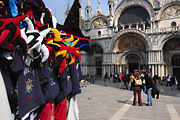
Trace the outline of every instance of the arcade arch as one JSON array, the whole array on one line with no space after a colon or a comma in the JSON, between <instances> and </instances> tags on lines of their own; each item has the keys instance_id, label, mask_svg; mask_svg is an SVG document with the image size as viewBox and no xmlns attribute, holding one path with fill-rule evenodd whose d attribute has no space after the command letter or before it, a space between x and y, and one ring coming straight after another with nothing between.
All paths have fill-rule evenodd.
<instances>
[{"instance_id":1,"label":"arcade arch","mask_svg":"<svg viewBox=\"0 0 180 120\"><path fill-rule=\"evenodd\" d=\"M101 77L102 75L102 68L103 54L103 50L101 46L97 44L93 44L92 43L91 48L88 53L88 60L89 70L87 71L91 72L87 74L91 75L96 75L97 77Z\"/></svg>"},{"instance_id":2,"label":"arcade arch","mask_svg":"<svg viewBox=\"0 0 180 120\"><path fill-rule=\"evenodd\" d=\"M179 37L175 36L177 37L173 37L166 41L163 47L163 60L166 65L167 65L166 68L168 68L166 72L167 74L168 72L170 76L175 75L178 81L180 81L180 73L179 75L180 71L180 35Z\"/></svg>"},{"instance_id":3,"label":"arcade arch","mask_svg":"<svg viewBox=\"0 0 180 120\"><path fill-rule=\"evenodd\" d=\"M133 72L134 69L146 69L147 65L148 62L146 58L147 58L147 54L146 49L147 51L146 44L147 44L139 35L131 33L132 34L126 34L122 36L115 42L113 50L116 54L118 56L116 61L119 61L120 67L120 71L128 73ZM118 63L113 63L116 64Z\"/></svg>"}]
</instances>

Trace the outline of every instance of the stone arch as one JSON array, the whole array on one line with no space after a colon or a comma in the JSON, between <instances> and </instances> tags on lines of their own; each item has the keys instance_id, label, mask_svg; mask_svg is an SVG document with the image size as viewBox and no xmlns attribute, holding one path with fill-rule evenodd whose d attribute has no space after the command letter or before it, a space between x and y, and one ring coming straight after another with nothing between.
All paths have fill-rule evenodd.
<instances>
[{"instance_id":1,"label":"stone arch","mask_svg":"<svg viewBox=\"0 0 180 120\"><path fill-rule=\"evenodd\" d=\"M114 25L114 26L118 26L118 22L119 18L123 12L125 10L131 7L132 6L139 6L145 9L149 14L151 21L155 15L154 11L151 5L150 6L147 2L139 0L135 0L137 1L128 1L124 4L123 4L117 8L114 14L114 19L113 17Z\"/></svg>"},{"instance_id":2,"label":"stone arch","mask_svg":"<svg viewBox=\"0 0 180 120\"><path fill-rule=\"evenodd\" d=\"M101 77L102 73L102 68L103 56L103 52L104 54L103 48L100 43L96 42L91 42L90 45L91 43L91 48L87 53L88 57L87 55L87 59L86 62L89 66L88 70L90 75L98 75L96 76Z\"/></svg>"},{"instance_id":3,"label":"stone arch","mask_svg":"<svg viewBox=\"0 0 180 120\"><path fill-rule=\"evenodd\" d=\"M92 16L89 26L90 29L91 27L91 26L95 20L102 18L103 19L107 22L107 26L111 25L110 24L107 18L108 17L106 17L103 15L98 15L93 17Z\"/></svg>"},{"instance_id":4,"label":"stone arch","mask_svg":"<svg viewBox=\"0 0 180 120\"><path fill-rule=\"evenodd\" d=\"M164 10L165 10L169 7L175 5L180 5L180 2L173 2L166 4L162 7L161 8L157 16L157 20L158 18L160 21L161 17L161 16Z\"/></svg>"},{"instance_id":5,"label":"stone arch","mask_svg":"<svg viewBox=\"0 0 180 120\"><path fill-rule=\"evenodd\" d=\"M163 52L163 61L169 64L171 63L171 58L175 53L179 53L180 49L180 36L176 35L171 35L168 37L164 40L163 39L162 46L161 45Z\"/></svg>"},{"instance_id":6,"label":"stone arch","mask_svg":"<svg viewBox=\"0 0 180 120\"><path fill-rule=\"evenodd\" d=\"M90 42L91 47L93 45L97 45L101 47L103 51L104 54L104 49L103 44L100 43L102 42L91 41L93 42Z\"/></svg>"},{"instance_id":7,"label":"stone arch","mask_svg":"<svg viewBox=\"0 0 180 120\"><path fill-rule=\"evenodd\" d=\"M150 48L151 50L151 43L149 39L146 35L146 33L145 35L142 31L135 29L125 29L125 30L118 32L114 38L113 38L111 43L110 46L110 51L112 52L116 52L112 50L114 50L114 47L116 43L119 39L120 38L124 35L131 33L129 34L135 34L140 37L143 41L145 45L146 50L147 52Z\"/></svg>"},{"instance_id":8,"label":"stone arch","mask_svg":"<svg viewBox=\"0 0 180 120\"><path fill-rule=\"evenodd\" d=\"M162 41L160 45L161 50L163 50L163 48L165 44L166 43L170 40L174 38L179 38L180 40L180 35L176 34L171 35L173 34L171 34L169 35L163 40Z\"/></svg>"},{"instance_id":9,"label":"stone arch","mask_svg":"<svg viewBox=\"0 0 180 120\"><path fill-rule=\"evenodd\" d=\"M146 60L145 59L142 54L136 51L125 51L120 57L121 64L127 64L126 61L127 63L126 59L128 56L133 54L134 55L138 56L140 63L141 64L145 64L142 62Z\"/></svg>"}]
</instances>

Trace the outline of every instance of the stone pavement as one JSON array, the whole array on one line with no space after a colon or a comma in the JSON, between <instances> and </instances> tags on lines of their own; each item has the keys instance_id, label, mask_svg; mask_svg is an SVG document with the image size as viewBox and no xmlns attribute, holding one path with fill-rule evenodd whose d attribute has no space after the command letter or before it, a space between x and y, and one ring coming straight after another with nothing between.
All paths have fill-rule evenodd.
<instances>
[{"instance_id":1,"label":"stone pavement","mask_svg":"<svg viewBox=\"0 0 180 120\"><path fill-rule=\"evenodd\" d=\"M160 91L160 98L158 99L153 99L153 106L146 106L147 100L147 96L142 91L142 98L143 106L132 106L133 98L133 93L132 91L119 89L119 83L114 83L110 82L107 87L105 86L103 81L101 80L96 80L94 84L87 85L86 87L82 87L82 93L78 95L78 100L79 114L80 120L180 120L180 91L178 90L171 91L170 88L163 85L159 85L157 86Z\"/></svg>"}]
</instances>

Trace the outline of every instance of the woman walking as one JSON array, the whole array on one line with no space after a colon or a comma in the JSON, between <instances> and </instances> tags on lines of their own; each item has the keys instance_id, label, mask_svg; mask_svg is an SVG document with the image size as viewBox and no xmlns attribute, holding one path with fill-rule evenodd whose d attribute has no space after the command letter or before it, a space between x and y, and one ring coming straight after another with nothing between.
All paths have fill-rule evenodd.
<instances>
[{"instance_id":1,"label":"woman walking","mask_svg":"<svg viewBox=\"0 0 180 120\"><path fill-rule=\"evenodd\" d=\"M136 96L138 93L138 100L139 106L142 106L141 93L141 89L143 88L141 78L140 80L139 74L136 74L135 78L133 82L134 86L133 84L134 88L133 90L134 96L134 98L133 105L136 106Z\"/></svg>"}]
</instances>

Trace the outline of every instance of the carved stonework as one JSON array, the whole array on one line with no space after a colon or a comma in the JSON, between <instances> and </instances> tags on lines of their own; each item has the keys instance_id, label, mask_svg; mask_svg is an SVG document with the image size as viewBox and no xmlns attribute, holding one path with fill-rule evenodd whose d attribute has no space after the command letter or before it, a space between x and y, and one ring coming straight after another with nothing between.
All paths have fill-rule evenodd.
<instances>
[{"instance_id":1,"label":"carved stonework","mask_svg":"<svg viewBox=\"0 0 180 120\"><path fill-rule=\"evenodd\" d=\"M170 6L165 9L162 13L160 19L167 19L171 18L180 17L180 5L172 5L174 6Z\"/></svg>"},{"instance_id":2,"label":"carved stonework","mask_svg":"<svg viewBox=\"0 0 180 120\"><path fill-rule=\"evenodd\" d=\"M142 37L142 38L146 44L145 45L147 49L147 50L151 49L151 44L150 40L149 40L147 35L141 31L137 29L125 29L125 30L118 32L114 38L113 38L110 46L110 50L113 51L114 45L115 43L119 38L120 37L126 34L133 34L131 33L138 35L140 36L138 37Z\"/></svg>"},{"instance_id":3,"label":"carved stonework","mask_svg":"<svg viewBox=\"0 0 180 120\"><path fill-rule=\"evenodd\" d=\"M100 17L96 19L92 22L91 27L91 29L97 28L101 28L109 26L108 25L107 21L103 18L101 17Z\"/></svg>"}]
</instances>

